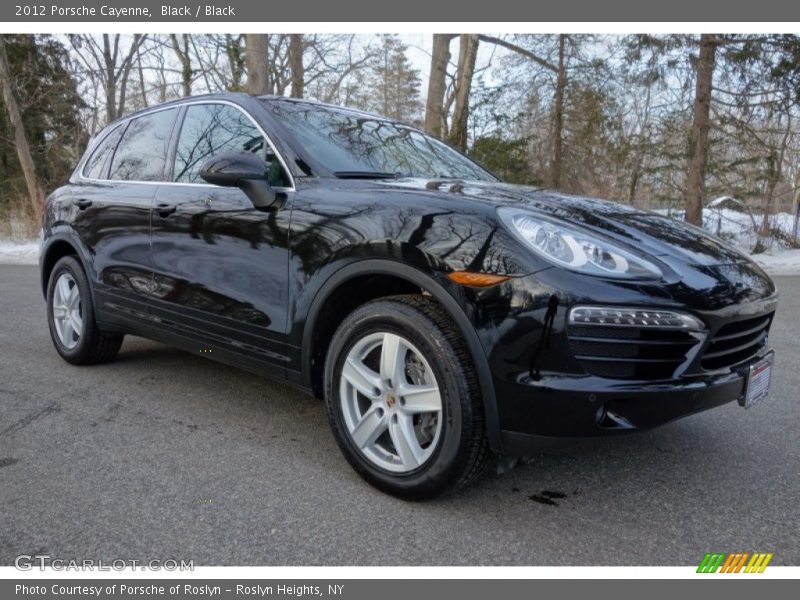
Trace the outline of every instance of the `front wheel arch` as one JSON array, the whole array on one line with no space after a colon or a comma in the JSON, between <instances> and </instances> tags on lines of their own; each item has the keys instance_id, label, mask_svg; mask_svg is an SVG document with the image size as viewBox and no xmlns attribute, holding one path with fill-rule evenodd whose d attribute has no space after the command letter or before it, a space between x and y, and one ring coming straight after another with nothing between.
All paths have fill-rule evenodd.
<instances>
[{"instance_id":1,"label":"front wheel arch","mask_svg":"<svg viewBox=\"0 0 800 600\"><path fill-rule=\"evenodd\" d=\"M404 280L409 284L427 293L442 306L456 325L464 338L478 376L483 404L487 439L492 450L497 453L503 454L502 438L500 434L499 417L495 393L488 361L476 330L459 304L443 285L436 281L433 276L418 269L396 261L377 259L367 259L352 263L342 268L329 277L316 294L306 315L302 338L301 353L304 385L311 388L311 380L313 337L318 318L326 302L338 288L354 278L369 275L390 276Z\"/></svg>"}]
</instances>

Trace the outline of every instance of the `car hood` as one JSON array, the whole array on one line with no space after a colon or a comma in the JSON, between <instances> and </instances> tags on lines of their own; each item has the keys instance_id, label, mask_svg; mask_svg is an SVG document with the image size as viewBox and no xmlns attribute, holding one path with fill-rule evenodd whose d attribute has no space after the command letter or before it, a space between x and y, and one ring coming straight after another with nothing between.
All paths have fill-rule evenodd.
<instances>
[{"instance_id":1,"label":"car hood","mask_svg":"<svg viewBox=\"0 0 800 600\"><path fill-rule=\"evenodd\" d=\"M463 199L500 206L514 207L584 228L627 245L640 252L664 259L674 258L686 263L703 266L737 264L751 261L746 255L699 228L654 212L637 209L627 205L593 198L575 196L532 187L490 182L470 182L408 178L388 181L383 184L397 189L417 190L436 195L457 195Z\"/></svg>"}]
</instances>

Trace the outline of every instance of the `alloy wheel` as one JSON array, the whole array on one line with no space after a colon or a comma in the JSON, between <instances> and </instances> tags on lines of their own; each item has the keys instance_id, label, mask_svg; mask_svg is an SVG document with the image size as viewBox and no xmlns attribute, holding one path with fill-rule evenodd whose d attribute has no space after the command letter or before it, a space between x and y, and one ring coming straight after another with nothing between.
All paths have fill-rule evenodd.
<instances>
[{"instance_id":1,"label":"alloy wheel","mask_svg":"<svg viewBox=\"0 0 800 600\"><path fill-rule=\"evenodd\" d=\"M409 473L423 466L434 454L442 433L442 398L434 373L425 357L408 339L390 332L369 333L357 341L348 353L343 365L340 380L340 397L341 407L350 440L368 460L378 467L394 473Z\"/></svg>"},{"instance_id":2,"label":"alloy wheel","mask_svg":"<svg viewBox=\"0 0 800 600\"><path fill-rule=\"evenodd\" d=\"M77 283L71 274L64 272L59 276L54 287L52 305L52 315L56 333L62 345L69 350L74 349L83 334L84 328L80 292Z\"/></svg>"}]
</instances>

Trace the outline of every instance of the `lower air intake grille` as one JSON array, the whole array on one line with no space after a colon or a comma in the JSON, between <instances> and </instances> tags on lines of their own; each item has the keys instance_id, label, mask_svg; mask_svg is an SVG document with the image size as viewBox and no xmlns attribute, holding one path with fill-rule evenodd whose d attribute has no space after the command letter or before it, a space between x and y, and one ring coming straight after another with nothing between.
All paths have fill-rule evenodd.
<instances>
[{"instance_id":1,"label":"lower air intake grille","mask_svg":"<svg viewBox=\"0 0 800 600\"><path fill-rule=\"evenodd\" d=\"M573 354L587 372L594 375L609 378L647 380L671 378L675 372L687 359L687 354L702 341L702 337L685 330L671 329L624 327L609 325L590 325L570 324L568 331L569 345Z\"/></svg>"},{"instance_id":2,"label":"lower air intake grille","mask_svg":"<svg viewBox=\"0 0 800 600\"><path fill-rule=\"evenodd\" d=\"M726 324L719 329L711 339L701 358L701 367L706 370L714 370L734 366L753 358L766 344L770 325L774 312L770 314Z\"/></svg>"}]
</instances>

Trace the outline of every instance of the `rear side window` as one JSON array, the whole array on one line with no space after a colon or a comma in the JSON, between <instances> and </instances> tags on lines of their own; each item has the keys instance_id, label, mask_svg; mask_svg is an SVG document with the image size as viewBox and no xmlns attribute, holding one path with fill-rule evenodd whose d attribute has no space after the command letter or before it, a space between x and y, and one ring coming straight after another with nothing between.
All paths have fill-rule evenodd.
<instances>
[{"instance_id":1,"label":"rear side window","mask_svg":"<svg viewBox=\"0 0 800 600\"><path fill-rule=\"evenodd\" d=\"M108 172L109 163L119 140L125 127L119 125L101 140L86 162L82 173L84 177L94 179L105 179Z\"/></svg>"},{"instance_id":2,"label":"rear side window","mask_svg":"<svg viewBox=\"0 0 800 600\"><path fill-rule=\"evenodd\" d=\"M172 108L135 118L130 121L114 154L109 175L110 179L134 181L162 181L165 168L170 137L178 109Z\"/></svg>"},{"instance_id":3,"label":"rear side window","mask_svg":"<svg viewBox=\"0 0 800 600\"><path fill-rule=\"evenodd\" d=\"M184 183L203 183L199 173L204 163L216 155L227 152L243 152L255 154L266 161L270 184L277 186L289 186L290 184L281 167L279 162L258 127L240 110L227 104L195 104L187 107L176 149L173 177L173 181Z\"/></svg>"}]
</instances>

